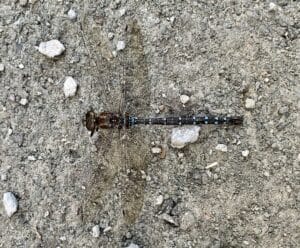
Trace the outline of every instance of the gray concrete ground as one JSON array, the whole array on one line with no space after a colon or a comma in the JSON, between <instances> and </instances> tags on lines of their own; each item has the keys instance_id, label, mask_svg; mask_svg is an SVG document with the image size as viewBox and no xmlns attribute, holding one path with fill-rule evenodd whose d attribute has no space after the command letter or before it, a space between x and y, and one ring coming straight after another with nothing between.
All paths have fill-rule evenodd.
<instances>
[{"instance_id":1,"label":"gray concrete ground","mask_svg":"<svg viewBox=\"0 0 300 248\"><path fill-rule=\"evenodd\" d=\"M299 189L300 157L299 141L300 119L299 52L300 4L294 0L258 1L211 0L207 1L136 1L132 0L102 1L81 1L1 0L0 5L0 152L0 193L12 192L18 200L18 210L9 218L2 202L0 209L0 247L251 247L300 247ZM198 141L180 150L170 147L171 127L141 127L130 130L103 130L91 137L81 121L90 108L99 111L127 111L134 114L157 116L206 112L217 114L244 115L244 126L228 127L202 126ZM64 54L50 59L35 49L40 43L57 38L65 47ZM67 75L73 77L79 85L74 97L65 97L63 87ZM185 93L191 100L183 107L179 97ZM166 156L150 153L153 147L160 147ZM219 144L226 145L227 151L215 149Z\"/></svg>"}]
</instances>

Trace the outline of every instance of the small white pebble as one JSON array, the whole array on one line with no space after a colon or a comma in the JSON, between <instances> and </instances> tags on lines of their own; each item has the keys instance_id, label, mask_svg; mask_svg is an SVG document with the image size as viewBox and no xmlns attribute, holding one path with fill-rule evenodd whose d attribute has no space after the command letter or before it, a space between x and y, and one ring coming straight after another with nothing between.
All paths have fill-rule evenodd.
<instances>
[{"instance_id":1,"label":"small white pebble","mask_svg":"<svg viewBox=\"0 0 300 248\"><path fill-rule=\"evenodd\" d=\"M169 19L172 24L174 23L175 19L175 17L173 16L171 16L170 19Z\"/></svg>"},{"instance_id":2,"label":"small white pebble","mask_svg":"<svg viewBox=\"0 0 300 248\"><path fill-rule=\"evenodd\" d=\"M108 39L111 40L114 38L114 33L110 32L108 34Z\"/></svg>"},{"instance_id":3,"label":"small white pebble","mask_svg":"<svg viewBox=\"0 0 300 248\"><path fill-rule=\"evenodd\" d=\"M23 64L19 64L18 66L20 69L24 69L24 65Z\"/></svg>"},{"instance_id":4,"label":"small white pebble","mask_svg":"<svg viewBox=\"0 0 300 248\"><path fill-rule=\"evenodd\" d=\"M133 243L130 244L130 245L125 248L139 248L139 246Z\"/></svg>"},{"instance_id":5,"label":"small white pebble","mask_svg":"<svg viewBox=\"0 0 300 248\"><path fill-rule=\"evenodd\" d=\"M243 243L243 244L248 245L250 244L249 241L244 240Z\"/></svg>"},{"instance_id":6,"label":"small white pebble","mask_svg":"<svg viewBox=\"0 0 300 248\"><path fill-rule=\"evenodd\" d=\"M125 42L123 41L118 41L117 44L117 51L121 51L121 50L125 49Z\"/></svg>"},{"instance_id":7,"label":"small white pebble","mask_svg":"<svg viewBox=\"0 0 300 248\"><path fill-rule=\"evenodd\" d=\"M13 132L14 131L10 128L9 127L7 134L7 136L10 136Z\"/></svg>"},{"instance_id":8,"label":"small white pebble","mask_svg":"<svg viewBox=\"0 0 300 248\"><path fill-rule=\"evenodd\" d=\"M100 236L100 229L99 225L95 225L92 229L92 236L96 238Z\"/></svg>"},{"instance_id":9,"label":"small white pebble","mask_svg":"<svg viewBox=\"0 0 300 248\"><path fill-rule=\"evenodd\" d=\"M120 9L119 12L119 16L121 17L125 15L126 11L126 9L122 8L124 9Z\"/></svg>"},{"instance_id":10,"label":"small white pebble","mask_svg":"<svg viewBox=\"0 0 300 248\"><path fill-rule=\"evenodd\" d=\"M162 93L162 97L165 98L167 97L165 93Z\"/></svg>"},{"instance_id":11,"label":"small white pebble","mask_svg":"<svg viewBox=\"0 0 300 248\"><path fill-rule=\"evenodd\" d=\"M77 13L72 9L70 9L67 14L69 19L71 20L75 20L77 17Z\"/></svg>"},{"instance_id":12,"label":"small white pebble","mask_svg":"<svg viewBox=\"0 0 300 248\"><path fill-rule=\"evenodd\" d=\"M193 143L196 142L199 136L200 127L198 126L185 126L187 127L183 127L173 128L171 138L171 145L173 148L177 148L180 149L184 147L189 143Z\"/></svg>"},{"instance_id":13,"label":"small white pebble","mask_svg":"<svg viewBox=\"0 0 300 248\"><path fill-rule=\"evenodd\" d=\"M7 174L5 173L1 173L0 175L1 181L6 181L7 179Z\"/></svg>"},{"instance_id":14,"label":"small white pebble","mask_svg":"<svg viewBox=\"0 0 300 248\"><path fill-rule=\"evenodd\" d=\"M176 155L178 155L178 159L179 157L180 159L184 157L184 153L182 152L180 152Z\"/></svg>"},{"instance_id":15,"label":"small white pebble","mask_svg":"<svg viewBox=\"0 0 300 248\"><path fill-rule=\"evenodd\" d=\"M117 51L112 51L112 53L113 57L117 57Z\"/></svg>"},{"instance_id":16,"label":"small white pebble","mask_svg":"<svg viewBox=\"0 0 300 248\"><path fill-rule=\"evenodd\" d=\"M265 78L264 81L266 83L270 82L269 81L269 78Z\"/></svg>"},{"instance_id":17,"label":"small white pebble","mask_svg":"<svg viewBox=\"0 0 300 248\"><path fill-rule=\"evenodd\" d=\"M247 98L245 104L246 109L254 109L255 107L255 101L253 99L249 98Z\"/></svg>"},{"instance_id":18,"label":"small white pebble","mask_svg":"<svg viewBox=\"0 0 300 248\"><path fill-rule=\"evenodd\" d=\"M5 192L3 196L3 204L6 212L8 216L9 217L10 217L17 211L18 207L18 202L16 198L13 193L9 192Z\"/></svg>"},{"instance_id":19,"label":"small white pebble","mask_svg":"<svg viewBox=\"0 0 300 248\"><path fill-rule=\"evenodd\" d=\"M27 159L30 161L36 161L36 158L34 156L30 155L30 157L29 155Z\"/></svg>"},{"instance_id":20,"label":"small white pebble","mask_svg":"<svg viewBox=\"0 0 300 248\"><path fill-rule=\"evenodd\" d=\"M244 157L248 157L249 153L249 150L245 150L243 151L242 152L242 156Z\"/></svg>"},{"instance_id":21,"label":"small white pebble","mask_svg":"<svg viewBox=\"0 0 300 248\"><path fill-rule=\"evenodd\" d=\"M266 170L263 174L264 176L269 177L270 175L271 174L267 171Z\"/></svg>"},{"instance_id":22,"label":"small white pebble","mask_svg":"<svg viewBox=\"0 0 300 248\"><path fill-rule=\"evenodd\" d=\"M151 147L151 152L154 154L160 154L162 150L160 147L153 147L152 149Z\"/></svg>"},{"instance_id":23,"label":"small white pebble","mask_svg":"<svg viewBox=\"0 0 300 248\"><path fill-rule=\"evenodd\" d=\"M155 205L157 205L158 206L162 204L164 200L164 197L161 195L160 195L156 198Z\"/></svg>"},{"instance_id":24,"label":"small white pebble","mask_svg":"<svg viewBox=\"0 0 300 248\"><path fill-rule=\"evenodd\" d=\"M61 241L66 241L68 239L64 236L63 236L59 238Z\"/></svg>"},{"instance_id":25,"label":"small white pebble","mask_svg":"<svg viewBox=\"0 0 300 248\"><path fill-rule=\"evenodd\" d=\"M65 48L63 44L59 41L54 39L46 42L41 42L38 48L38 51L44 55L45 55L50 58L53 58L62 54L65 50Z\"/></svg>"},{"instance_id":26,"label":"small white pebble","mask_svg":"<svg viewBox=\"0 0 300 248\"><path fill-rule=\"evenodd\" d=\"M269 11L275 11L278 7L274 2L270 2L269 5Z\"/></svg>"},{"instance_id":27,"label":"small white pebble","mask_svg":"<svg viewBox=\"0 0 300 248\"><path fill-rule=\"evenodd\" d=\"M218 165L218 162L214 162L210 164L205 167L207 169L214 167Z\"/></svg>"},{"instance_id":28,"label":"small white pebble","mask_svg":"<svg viewBox=\"0 0 300 248\"><path fill-rule=\"evenodd\" d=\"M224 144L218 144L215 148L216 150L224 152L227 152L228 150L227 146Z\"/></svg>"},{"instance_id":29,"label":"small white pebble","mask_svg":"<svg viewBox=\"0 0 300 248\"><path fill-rule=\"evenodd\" d=\"M73 78L68 76L65 81L64 84L63 90L66 97L70 97L75 96L77 89L77 83Z\"/></svg>"},{"instance_id":30,"label":"small white pebble","mask_svg":"<svg viewBox=\"0 0 300 248\"><path fill-rule=\"evenodd\" d=\"M0 72L2 72L6 69L5 68L4 64L0 63Z\"/></svg>"},{"instance_id":31,"label":"small white pebble","mask_svg":"<svg viewBox=\"0 0 300 248\"><path fill-rule=\"evenodd\" d=\"M164 111L165 107L164 105L160 105L159 107L158 105L158 108L160 112Z\"/></svg>"},{"instance_id":32,"label":"small white pebble","mask_svg":"<svg viewBox=\"0 0 300 248\"><path fill-rule=\"evenodd\" d=\"M25 7L26 6L28 1L26 0L21 0L19 1L20 5L20 6Z\"/></svg>"},{"instance_id":33,"label":"small white pebble","mask_svg":"<svg viewBox=\"0 0 300 248\"><path fill-rule=\"evenodd\" d=\"M20 100L20 104L24 106L27 105L28 101L26 98L23 98Z\"/></svg>"},{"instance_id":34,"label":"small white pebble","mask_svg":"<svg viewBox=\"0 0 300 248\"><path fill-rule=\"evenodd\" d=\"M113 227L109 226L105 228L104 227L103 233L105 233L109 232L112 228Z\"/></svg>"},{"instance_id":35,"label":"small white pebble","mask_svg":"<svg viewBox=\"0 0 300 248\"><path fill-rule=\"evenodd\" d=\"M186 95L181 95L180 98L180 100L182 104L186 104L188 101L189 103L190 97Z\"/></svg>"}]
</instances>

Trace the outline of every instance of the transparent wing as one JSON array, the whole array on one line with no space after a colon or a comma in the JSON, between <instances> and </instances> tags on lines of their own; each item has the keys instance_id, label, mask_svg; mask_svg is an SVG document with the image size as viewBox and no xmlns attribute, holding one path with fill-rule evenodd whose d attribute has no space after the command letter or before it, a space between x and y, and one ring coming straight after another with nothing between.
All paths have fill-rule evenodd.
<instances>
[{"instance_id":1,"label":"transparent wing","mask_svg":"<svg viewBox=\"0 0 300 248\"><path fill-rule=\"evenodd\" d=\"M144 201L144 192L146 181L145 175L147 170L148 150L146 135L140 128L135 127L128 130L128 134L123 141L123 150L125 165L122 172L126 179L122 188L122 206L125 222L128 224L134 223L140 214ZM149 111L150 101L150 84L148 78L148 69L143 47L143 39L140 28L137 21L133 21L127 25L127 31L128 35L126 48L123 54L124 74L124 80L125 84L123 89L126 106L125 110L131 115L147 115Z\"/></svg>"},{"instance_id":2,"label":"transparent wing","mask_svg":"<svg viewBox=\"0 0 300 248\"><path fill-rule=\"evenodd\" d=\"M147 156L148 148L144 133L140 132L139 127L132 130L126 130L125 138L120 139L119 130L107 129L109 130L99 130L95 142L97 149L94 160L98 163L93 163L88 167L90 171L86 190L87 194L85 202L83 205L83 214L85 222L94 222L103 219L103 216L108 215L113 211L115 220L119 224L130 224L135 222L139 215L144 202L145 175L147 168ZM92 95L88 92L89 98L86 100L90 102L96 112L103 111L119 112L120 109L124 109L130 114L137 114L144 115L148 113L150 102L150 86L148 80L148 74L147 65L143 49L143 41L140 29L136 21L128 24L126 35L126 48L114 57L112 54L113 49L109 41L102 32L101 25L97 25L92 16L87 16L82 26L84 41L88 52L88 56L91 62L86 73L90 77L91 85L89 90L98 92ZM124 217L120 221L121 214ZM108 219L112 220L111 215Z\"/></svg>"},{"instance_id":3,"label":"transparent wing","mask_svg":"<svg viewBox=\"0 0 300 248\"><path fill-rule=\"evenodd\" d=\"M140 28L137 21L133 21L127 25L127 33L128 31L127 44L126 49L122 55L123 59L124 75L124 79L125 83L124 87L125 101L127 105L126 109L130 114L137 115L144 115L149 113L150 107L150 97L151 91L150 82L148 78L148 70L146 58L144 53L143 42L143 37Z\"/></svg>"},{"instance_id":4,"label":"transparent wing","mask_svg":"<svg viewBox=\"0 0 300 248\"><path fill-rule=\"evenodd\" d=\"M101 24L97 24L96 17L90 15L85 17L82 26L82 38L85 44L86 51L87 55L86 60L88 65L81 71L87 79L86 85L82 86L82 91L87 90L86 94L82 94L87 98L88 105L97 113L104 111L118 112L122 98L121 91L121 74L118 72L121 67L121 62L119 58L112 55L113 48L102 28ZM115 184L122 164L122 157L119 130L110 129L106 130L98 130L91 139L91 147L94 143L96 150L91 155L91 164L85 166L88 171L86 182L86 198L83 204L83 213L84 221L90 223L96 221L113 209L118 207L117 203L118 199L114 195L118 194Z\"/></svg>"}]
</instances>

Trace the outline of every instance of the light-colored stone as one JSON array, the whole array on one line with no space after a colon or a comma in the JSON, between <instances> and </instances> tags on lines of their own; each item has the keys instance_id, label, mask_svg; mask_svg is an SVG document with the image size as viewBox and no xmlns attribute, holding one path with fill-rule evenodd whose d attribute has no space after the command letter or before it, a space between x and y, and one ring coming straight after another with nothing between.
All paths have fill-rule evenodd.
<instances>
[{"instance_id":1,"label":"light-colored stone","mask_svg":"<svg viewBox=\"0 0 300 248\"><path fill-rule=\"evenodd\" d=\"M112 40L114 37L114 33L110 32L108 34L108 39Z\"/></svg>"},{"instance_id":2,"label":"light-colored stone","mask_svg":"<svg viewBox=\"0 0 300 248\"><path fill-rule=\"evenodd\" d=\"M245 150L243 151L242 152L242 156L244 157L248 157L249 153L249 150Z\"/></svg>"},{"instance_id":3,"label":"light-colored stone","mask_svg":"<svg viewBox=\"0 0 300 248\"><path fill-rule=\"evenodd\" d=\"M160 195L156 198L155 205L157 205L158 206L162 204L164 200L164 197L161 195Z\"/></svg>"},{"instance_id":4,"label":"light-colored stone","mask_svg":"<svg viewBox=\"0 0 300 248\"><path fill-rule=\"evenodd\" d=\"M180 98L181 103L184 104L188 103L190 99L191 98L187 95L181 95Z\"/></svg>"},{"instance_id":5,"label":"light-colored stone","mask_svg":"<svg viewBox=\"0 0 300 248\"><path fill-rule=\"evenodd\" d=\"M38 48L38 51L44 55L50 58L53 58L62 54L65 50L65 48L63 44L59 41L55 39L45 42L41 42Z\"/></svg>"},{"instance_id":6,"label":"light-colored stone","mask_svg":"<svg viewBox=\"0 0 300 248\"><path fill-rule=\"evenodd\" d=\"M187 144L196 142L199 136L200 127L198 126L185 126L187 127L183 127L173 128L171 138L171 146L174 148L176 148L180 149L187 145Z\"/></svg>"},{"instance_id":7,"label":"light-colored stone","mask_svg":"<svg viewBox=\"0 0 300 248\"><path fill-rule=\"evenodd\" d=\"M27 159L30 161L36 161L36 158L34 156L30 155L30 157L29 155Z\"/></svg>"},{"instance_id":8,"label":"light-colored stone","mask_svg":"<svg viewBox=\"0 0 300 248\"><path fill-rule=\"evenodd\" d=\"M25 7L26 6L28 1L26 0L21 0L19 1L20 5L20 6Z\"/></svg>"},{"instance_id":9,"label":"light-colored stone","mask_svg":"<svg viewBox=\"0 0 300 248\"><path fill-rule=\"evenodd\" d=\"M71 77L67 76L65 81L64 84L63 90L66 97L70 97L75 96L77 89L78 85L76 81Z\"/></svg>"},{"instance_id":10,"label":"light-colored stone","mask_svg":"<svg viewBox=\"0 0 300 248\"><path fill-rule=\"evenodd\" d=\"M123 8L119 10L119 16L121 17L125 15L126 11L126 10L127 9Z\"/></svg>"},{"instance_id":11,"label":"light-colored stone","mask_svg":"<svg viewBox=\"0 0 300 248\"><path fill-rule=\"evenodd\" d=\"M9 217L10 217L17 211L18 207L18 202L16 198L13 193L9 192L5 192L3 196L3 204L6 212L8 216Z\"/></svg>"},{"instance_id":12,"label":"light-colored stone","mask_svg":"<svg viewBox=\"0 0 300 248\"><path fill-rule=\"evenodd\" d=\"M184 153L183 152L179 152L177 155L179 159L182 159L184 157Z\"/></svg>"},{"instance_id":13,"label":"light-colored stone","mask_svg":"<svg viewBox=\"0 0 300 248\"><path fill-rule=\"evenodd\" d=\"M253 99L249 98L247 98L245 104L245 108L248 109L254 109L255 107L255 101Z\"/></svg>"},{"instance_id":14,"label":"light-colored stone","mask_svg":"<svg viewBox=\"0 0 300 248\"><path fill-rule=\"evenodd\" d=\"M77 13L72 9L70 9L67 14L68 14L68 18L71 20L75 20L77 17Z\"/></svg>"},{"instance_id":15,"label":"light-colored stone","mask_svg":"<svg viewBox=\"0 0 300 248\"><path fill-rule=\"evenodd\" d=\"M20 104L24 106L27 105L28 101L26 98L23 98L20 100Z\"/></svg>"},{"instance_id":16,"label":"light-colored stone","mask_svg":"<svg viewBox=\"0 0 300 248\"><path fill-rule=\"evenodd\" d=\"M279 6L274 3L275 2L270 2L269 5L269 11L272 12L278 10L279 10Z\"/></svg>"},{"instance_id":17,"label":"light-colored stone","mask_svg":"<svg viewBox=\"0 0 300 248\"><path fill-rule=\"evenodd\" d=\"M22 64L20 64L17 66L21 69L24 69L26 67Z\"/></svg>"},{"instance_id":18,"label":"light-colored stone","mask_svg":"<svg viewBox=\"0 0 300 248\"><path fill-rule=\"evenodd\" d=\"M93 237L98 238L100 235L100 226L99 225L95 225L92 229L92 235Z\"/></svg>"},{"instance_id":19,"label":"light-colored stone","mask_svg":"<svg viewBox=\"0 0 300 248\"><path fill-rule=\"evenodd\" d=\"M6 181L7 179L7 174L5 173L0 173L1 182L2 181Z\"/></svg>"},{"instance_id":20,"label":"light-colored stone","mask_svg":"<svg viewBox=\"0 0 300 248\"><path fill-rule=\"evenodd\" d=\"M219 144L214 148L219 151L226 152L228 151L227 145L223 144Z\"/></svg>"},{"instance_id":21,"label":"light-colored stone","mask_svg":"<svg viewBox=\"0 0 300 248\"><path fill-rule=\"evenodd\" d=\"M0 72L3 72L5 69L5 67L3 63L0 63Z\"/></svg>"},{"instance_id":22,"label":"light-colored stone","mask_svg":"<svg viewBox=\"0 0 300 248\"><path fill-rule=\"evenodd\" d=\"M117 51L121 51L121 50L125 49L125 45L126 47L125 42L126 41L118 41L117 44Z\"/></svg>"},{"instance_id":23,"label":"light-colored stone","mask_svg":"<svg viewBox=\"0 0 300 248\"><path fill-rule=\"evenodd\" d=\"M112 231L112 227L110 226L108 226L104 228L103 233L106 233L110 231L111 229Z\"/></svg>"},{"instance_id":24,"label":"light-colored stone","mask_svg":"<svg viewBox=\"0 0 300 248\"><path fill-rule=\"evenodd\" d=\"M152 153L155 154L160 154L162 151L163 150L159 147L152 147L151 150Z\"/></svg>"},{"instance_id":25,"label":"light-colored stone","mask_svg":"<svg viewBox=\"0 0 300 248\"><path fill-rule=\"evenodd\" d=\"M209 169L218 165L218 162L214 162L210 164L205 167L207 169Z\"/></svg>"}]
</instances>

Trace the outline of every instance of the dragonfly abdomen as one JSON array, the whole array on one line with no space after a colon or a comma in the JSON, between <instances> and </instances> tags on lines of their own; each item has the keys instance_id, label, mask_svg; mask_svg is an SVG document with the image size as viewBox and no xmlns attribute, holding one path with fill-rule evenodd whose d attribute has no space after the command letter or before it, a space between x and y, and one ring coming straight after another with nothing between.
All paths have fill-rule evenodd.
<instances>
[{"instance_id":1,"label":"dragonfly abdomen","mask_svg":"<svg viewBox=\"0 0 300 248\"><path fill-rule=\"evenodd\" d=\"M239 116L235 117L217 116L187 116L167 117L163 117L143 118L131 116L129 118L129 126L139 125L143 124L144 125L180 125L178 126L185 125L192 125L211 124L218 125L222 124L237 125L242 124L243 121L243 117Z\"/></svg>"}]
</instances>

